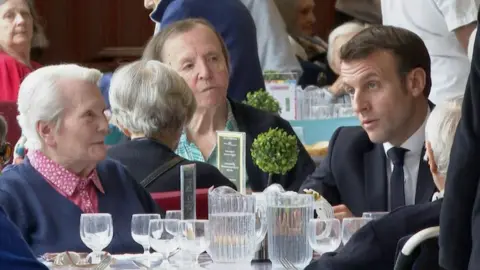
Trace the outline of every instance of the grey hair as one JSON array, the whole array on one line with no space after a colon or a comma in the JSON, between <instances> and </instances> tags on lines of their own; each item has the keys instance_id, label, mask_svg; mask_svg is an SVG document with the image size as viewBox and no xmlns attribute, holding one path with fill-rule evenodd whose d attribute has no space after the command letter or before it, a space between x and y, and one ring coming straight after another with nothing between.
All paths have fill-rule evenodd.
<instances>
[{"instance_id":1,"label":"grey hair","mask_svg":"<svg viewBox=\"0 0 480 270\"><path fill-rule=\"evenodd\" d=\"M152 137L162 132L179 132L191 118L196 109L196 102L191 89L180 75L170 67L156 60L139 60L124 66L115 71L110 83L109 97L112 115L111 119L112 123L135 134L142 134L148 137Z\"/></svg>"},{"instance_id":2,"label":"grey hair","mask_svg":"<svg viewBox=\"0 0 480 270\"><path fill-rule=\"evenodd\" d=\"M339 37L345 35L351 34L355 34L370 26L368 24L358 23L360 22L350 21L352 22L347 22L337 27L330 33L328 37L328 41L327 60L329 65L332 66L334 59L335 54L340 51L340 49L343 44L337 44L340 46L334 46L335 44L335 40Z\"/></svg>"},{"instance_id":3,"label":"grey hair","mask_svg":"<svg viewBox=\"0 0 480 270\"><path fill-rule=\"evenodd\" d=\"M461 117L461 109L462 99L458 98L458 99L447 101L441 104L437 104L430 114L425 127L425 141L430 142L434 158L439 174L446 177L450 158L450 154L456 130Z\"/></svg>"},{"instance_id":4,"label":"grey hair","mask_svg":"<svg viewBox=\"0 0 480 270\"><path fill-rule=\"evenodd\" d=\"M27 149L38 150L42 148L42 141L35 127L39 121L43 121L55 124L58 128L64 107L61 92L61 88L58 83L63 80L80 80L92 83L97 85L102 75L101 72L95 69L91 69L72 64L55 65L46 66L36 70L29 74L23 81L20 86L18 97L18 110L20 115L16 116L26 140L25 146Z\"/></svg>"}]
</instances>

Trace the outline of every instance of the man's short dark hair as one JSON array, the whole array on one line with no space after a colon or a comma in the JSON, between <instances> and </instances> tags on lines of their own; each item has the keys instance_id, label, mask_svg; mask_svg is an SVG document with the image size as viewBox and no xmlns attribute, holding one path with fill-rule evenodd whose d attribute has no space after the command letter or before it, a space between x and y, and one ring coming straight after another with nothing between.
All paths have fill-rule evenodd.
<instances>
[{"instance_id":1,"label":"man's short dark hair","mask_svg":"<svg viewBox=\"0 0 480 270\"><path fill-rule=\"evenodd\" d=\"M341 47L340 56L340 61L351 61L364 59L373 53L379 51L388 51L392 53L396 59L399 73L402 79L409 72L416 68L422 68L426 74L426 83L424 91L424 95L428 97L432 86L431 73L431 65L429 53L424 43L420 37L411 31L398 27L378 25L367 28L358 33L354 37Z\"/></svg>"}]
</instances>

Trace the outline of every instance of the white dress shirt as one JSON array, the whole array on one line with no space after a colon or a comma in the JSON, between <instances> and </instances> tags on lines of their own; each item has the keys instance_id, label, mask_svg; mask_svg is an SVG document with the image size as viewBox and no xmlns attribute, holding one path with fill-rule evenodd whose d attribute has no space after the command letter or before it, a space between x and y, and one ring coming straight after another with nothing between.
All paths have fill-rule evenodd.
<instances>
[{"instance_id":1,"label":"white dress shirt","mask_svg":"<svg viewBox=\"0 0 480 270\"><path fill-rule=\"evenodd\" d=\"M403 165L405 179L404 183L405 201L405 205L414 205L416 192L418 174L420 162L423 158L422 154L425 141L425 129L426 121L430 113L430 108L424 122L416 132L399 147L410 150L405 153L404 166ZM390 181L394 166L394 165L387 155L387 164L386 169L388 181L388 204L390 210L390 200L391 196L390 191ZM384 148L385 154L394 146L388 142L383 144Z\"/></svg>"},{"instance_id":2,"label":"white dress shirt","mask_svg":"<svg viewBox=\"0 0 480 270\"><path fill-rule=\"evenodd\" d=\"M429 52L431 59L431 63L432 89L429 97L432 102L437 103L460 96L463 96L470 69L470 63L465 50L457 39L454 30L460 27L471 23L477 21L478 5L479 0L382 0L381 5L383 24L405 28L415 33L421 37L425 44Z\"/></svg>"}]
</instances>

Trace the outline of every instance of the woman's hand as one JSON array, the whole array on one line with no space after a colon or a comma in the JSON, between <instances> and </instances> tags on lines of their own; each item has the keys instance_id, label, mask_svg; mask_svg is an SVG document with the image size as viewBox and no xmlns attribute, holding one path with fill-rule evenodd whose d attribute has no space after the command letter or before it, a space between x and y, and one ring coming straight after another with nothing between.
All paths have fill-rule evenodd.
<instances>
[{"instance_id":1,"label":"woman's hand","mask_svg":"<svg viewBox=\"0 0 480 270\"><path fill-rule=\"evenodd\" d=\"M428 158L428 162L433 179L436 186L439 191L443 191L445 187L445 178L441 175L439 174L437 164L436 164L430 142L426 142L426 151Z\"/></svg>"}]
</instances>

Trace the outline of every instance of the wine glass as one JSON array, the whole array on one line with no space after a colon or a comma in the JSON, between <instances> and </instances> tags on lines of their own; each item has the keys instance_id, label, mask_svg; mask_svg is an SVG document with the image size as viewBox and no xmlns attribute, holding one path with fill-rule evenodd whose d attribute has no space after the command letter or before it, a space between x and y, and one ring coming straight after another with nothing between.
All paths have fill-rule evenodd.
<instances>
[{"instance_id":1,"label":"wine glass","mask_svg":"<svg viewBox=\"0 0 480 270\"><path fill-rule=\"evenodd\" d=\"M390 212L365 212L362 214L362 218L368 218L374 220L379 219L388 214Z\"/></svg>"},{"instance_id":2,"label":"wine glass","mask_svg":"<svg viewBox=\"0 0 480 270\"><path fill-rule=\"evenodd\" d=\"M210 233L209 224L208 220L179 220L179 244L181 249L187 252L192 256L192 260L194 264L198 265L198 258L201 253L207 250L210 243Z\"/></svg>"},{"instance_id":3,"label":"wine glass","mask_svg":"<svg viewBox=\"0 0 480 270\"><path fill-rule=\"evenodd\" d=\"M155 251L161 253L165 262L161 265L169 264L168 259L169 255L178 248L178 242L174 234L168 231L167 228L168 227L178 226L178 220L170 219L158 219L154 220L150 220L149 231L149 237L150 245Z\"/></svg>"},{"instance_id":4,"label":"wine glass","mask_svg":"<svg viewBox=\"0 0 480 270\"><path fill-rule=\"evenodd\" d=\"M134 241L141 245L144 249L144 255L149 254L150 245L149 238L149 224L150 220L161 219L161 216L158 214L133 214L131 222L131 234Z\"/></svg>"},{"instance_id":5,"label":"wine glass","mask_svg":"<svg viewBox=\"0 0 480 270\"><path fill-rule=\"evenodd\" d=\"M167 213L166 214L165 219L174 219L179 220L183 218L181 218L182 216L182 211L180 210L169 210L165 212Z\"/></svg>"},{"instance_id":6,"label":"wine glass","mask_svg":"<svg viewBox=\"0 0 480 270\"><path fill-rule=\"evenodd\" d=\"M344 245L348 242L355 232L372 220L373 219L367 218L361 218L355 217L353 218L344 218L342 222L342 241Z\"/></svg>"},{"instance_id":7,"label":"wine glass","mask_svg":"<svg viewBox=\"0 0 480 270\"><path fill-rule=\"evenodd\" d=\"M308 240L310 245L315 251L321 255L326 252L331 252L336 250L340 246L341 242L341 236L342 234L340 221L337 219L311 219L308 224L309 236Z\"/></svg>"},{"instance_id":8,"label":"wine glass","mask_svg":"<svg viewBox=\"0 0 480 270\"><path fill-rule=\"evenodd\" d=\"M88 256L92 263L96 264L100 263L102 254L102 250L108 246L112 240L113 236L113 231L112 218L110 214L81 214L80 223L80 236L82 241L92 252Z\"/></svg>"}]
</instances>

